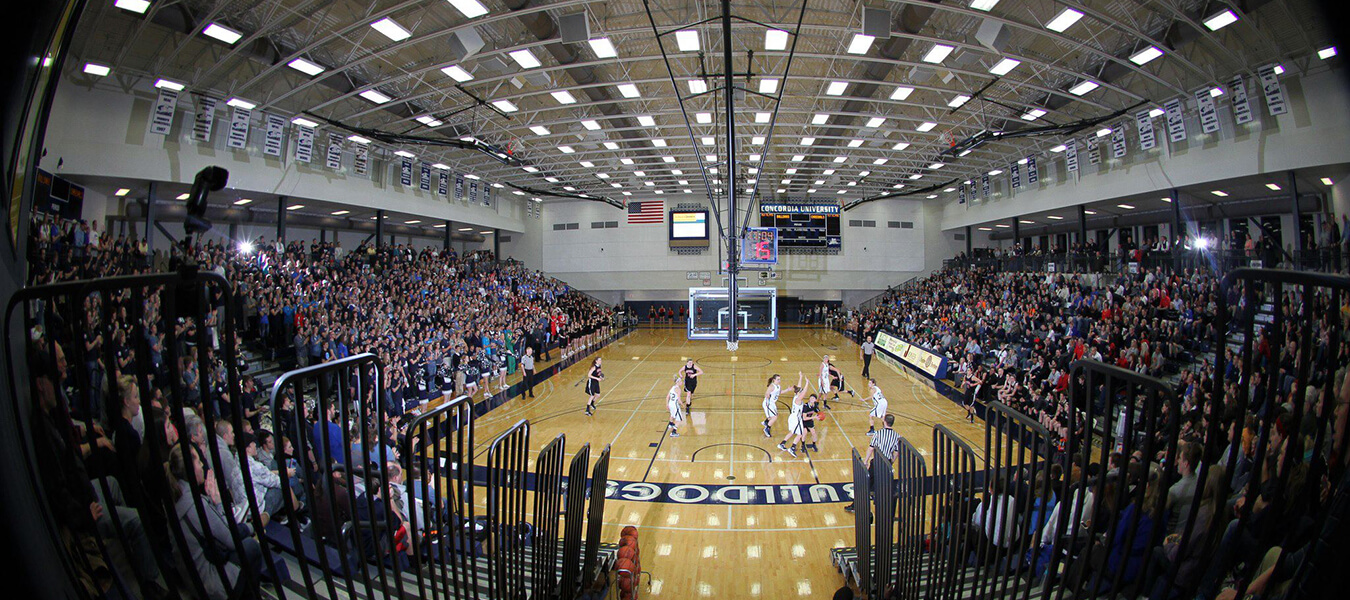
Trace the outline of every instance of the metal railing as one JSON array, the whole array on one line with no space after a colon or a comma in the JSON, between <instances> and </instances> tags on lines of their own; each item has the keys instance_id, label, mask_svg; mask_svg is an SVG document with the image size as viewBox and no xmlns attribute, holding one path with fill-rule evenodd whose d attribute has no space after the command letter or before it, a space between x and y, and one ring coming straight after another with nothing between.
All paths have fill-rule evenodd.
<instances>
[{"instance_id":1,"label":"metal railing","mask_svg":"<svg viewBox=\"0 0 1350 600\"><path fill-rule=\"evenodd\" d=\"M474 465L474 411L469 397L451 399L404 424L377 401L385 383L382 363L372 354L362 354L287 372L265 393L242 386L235 354L235 306L228 281L215 273L184 271L55 284L22 289L10 299L5 315L7 382L29 460L11 482L35 487L44 500L46 525L64 544L63 567L86 597L305 598L577 598L613 563L615 549L600 542L609 451L605 448L587 481L588 449L577 455L564 479L562 437L545 447L528 473L529 425L523 421L493 442L486 465ZM259 451L266 439L276 462L268 464ZM19 380L19 359L30 373ZM486 515L477 506L486 491ZM566 496L566 527L560 524Z\"/></svg>"},{"instance_id":2,"label":"metal railing","mask_svg":"<svg viewBox=\"0 0 1350 600\"><path fill-rule=\"evenodd\" d=\"M924 457L902 447L897 479L875 459L870 468L854 455L855 548L831 553L867 593L942 599L959 598L1213 598L1227 582L1237 596L1312 598L1329 583L1339 558L1331 549L1332 524L1349 517L1345 500L1347 440L1331 433L1348 425L1332 416L1340 374L1350 361L1340 307L1350 291L1350 278L1316 273L1238 268L1223 278L1215 342L1221 348L1240 336L1239 363L1231 373L1220 352L1209 387L1182 398L1164 381L1095 361L1073 362L1067 419L1046 425L1003 404L991 403L985 414L984 457L942 425L933 427L932 479L924 478ZM915 536L928 540L924 567L916 577L912 562ZM1274 305L1273 319L1260 320L1252 307ZM918 509L932 495L931 519ZM886 526L867 527L873 517Z\"/></svg>"}]
</instances>

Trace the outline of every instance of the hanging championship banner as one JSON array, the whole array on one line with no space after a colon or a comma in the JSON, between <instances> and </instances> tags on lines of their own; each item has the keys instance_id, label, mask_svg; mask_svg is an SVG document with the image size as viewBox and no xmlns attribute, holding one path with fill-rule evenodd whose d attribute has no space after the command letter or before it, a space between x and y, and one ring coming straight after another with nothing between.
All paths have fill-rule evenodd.
<instances>
[{"instance_id":1,"label":"hanging championship banner","mask_svg":"<svg viewBox=\"0 0 1350 600\"><path fill-rule=\"evenodd\" d=\"M986 174L982 178L982 195L987 202L990 198L990 176Z\"/></svg>"},{"instance_id":2,"label":"hanging championship banner","mask_svg":"<svg viewBox=\"0 0 1350 600\"><path fill-rule=\"evenodd\" d=\"M1202 132L1209 134L1217 132L1220 127L1214 100L1208 88L1196 91L1194 95L1196 100Z\"/></svg>"},{"instance_id":3,"label":"hanging championship banner","mask_svg":"<svg viewBox=\"0 0 1350 600\"><path fill-rule=\"evenodd\" d=\"M400 182L402 186L409 187L413 185L413 164L411 158L406 157L402 157L400 163Z\"/></svg>"},{"instance_id":4,"label":"hanging championship banner","mask_svg":"<svg viewBox=\"0 0 1350 600\"><path fill-rule=\"evenodd\" d=\"M1253 120L1253 116L1247 91L1245 87L1245 80L1242 75L1238 75L1230 82L1229 86L1233 101L1233 113L1237 124L1245 124Z\"/></svg>"},{"instance_id":5,"label":"hanging championship banner","mask_svg":"<svg viewBox=\"0 0 1350 600\"><path fill-rule=\"evenodd\" d=\"M153 134L166 135L170 132L179 95L177 91L166 88L160 88L149 123L149 132Z\"/></svg>"},{"instance_id":6,"label":"hanging championship banner","mask_svg":"<svg viewBox=\"0 0 1350 600\"><path fill-rule=\"evenodd\" d=\"M285 121L281 116L272 114L265 114L265 131L263 153L266 156L281 157L284 145L284 139Z\"/></svg>"},{"instance_id":7,"label":"hanging championship banner","mask_svg":"<svg viewBox=\"0 0 1350 600\"><path fill-rule=\"evenodd\" d=\"M966 204L966 187L964 181L958 185L959 196L959 204Z\"/></svg>"},{"instance_id":8,"label":"hanging championship banner","mask_svg":"<svg viewBox=\"0 0 1350 600\"><path fill-rule=\"evenodd\" d=\"M360 175L366 175L368 171L369 159L369 149L367 144L357 144L354 154L353 168L355 172Z\"/></svg>"},{"instance_id":9,"label":"hanging championship banner","mask_svg":"<svg viewBox=\"0 0 1350 600\"><path fill-rule=\"evenodd\" d=\"M248 137L250 126L250 119L252 110L236 106L231 108L231 118L229 131L227 137L226 147L234 149L245 149Z\"/></svg>"},{"instance_id":10,"label":"hanging championship banner","mask_svg":"<svg viewBox=\"0 0 1350 600\"><path fill-rule=\"evenodd\" d=\"M419 188L423 191L431 192L431 168L428 163L422 162L421 166L419 184Z\"/></svg>"},{"instance_id":11,"label":"hanging championship banner","mask_svg":"<svg viewBox=\"0 0 1350 600\"><path fill-rule=\"evenodd\" d=\"M1141 150L1147 151L1153 149L1156 145L1156 138L1152 123L1152 118L1147 110L1137 113L1136 119L1139 135L1140 146Z\"/></svg>"},{"instance_id":12,"label":"hanging championship banner","mask_svg":"<svg viewBox=\"0 0 1350 600\"><path fill-rule=\"evenodd\" d=\"M1119 160L1125 156L1127 147L1125 138L1124 125L1117 125L1113 130L1111 135L1112 157Z\"/></svg>"},{"instance_id":13,"label":"hanging championship banner","mask_svg":"<svg viewBox=\"0 0 1350 600\"><path fill-rule=\"evenodd\" d=\"M341 167L342 151L342 140L337 134L330 133L328 137L328 143L326 157L326 167L333 170L339 170Z\"/></svg>"},{"instance_id":14,"label":"hanging championship banner","mask_svg":"<svg viewBox=\"0 0 1350 600\"><path fill-rule=\"evenodd\" d=\"M438 194L443 197L448 196L449 176L447 172L441 171L438 178Z\"/></svg>"},{"instance_id":15,"label":"hanging championship banner","mask_svg":"<svg viewBox=\"0 0 1350 600\"><path fill-rule=\"evenodd\" d=\"M1086 142L1089 152L1089 160L1091 165L1098 165L1101 161L1101 156L1096 136L1094 135L1087 138Z\"/></svg>"},{"instance_id":16,"label":"hanging championship banner","mask_svg":"<svg viewBox=\"0 0 1350 600\"><path fill-rule=\"evenodd\" d=\"M473 205L478 203L478 182L475 180L469 182L469 193L468 198L469 200L469 204Z\"/></svg>"},{"instance_id":17,"label":"hanging championship banner","mask_svg":"<svg viewBox=\"0 0 1350 600\"><path fill-rule=\"evenodd\" d=\"M1031 156L1026 159L1028 160L1027 167L1027 179L1028 185L1033 185L1038 183L1038 170L1036 157Z\"/></svg>"},{"instance_id":18,"label":"hanging championship banner","mask_svg":"<svg viewBox=\"0 0 1350 600\"><path fill-rule=\"evenodd\" d=\"M315 132L313 128L300 125L297 125L297 142L295 150L295 159L299 162L308 163L312 162L314 137Z\"/></svg>"},{"instance_id":19,"label":"hanging championship banner","mask_svg":"<svg viewBox=\"0 0 1350 600\"><path fill-rule=\"evenodd\" d=\"M1010 166L1011 178L1011 186L1014 190L1021 188L1021 183L1020 164L1014 163Z\"/></svg>"},{"instance_id":20,"label":"hanging championship banner","mask_svg":"<svg viewBox=\"0 0 1350 600\"><path fill-rule=\"evenodd\" d=\"M454 199L461 202L464 198L464 179L462 174L455 174Z\"/></svg>"},{"instance_id":21,"label":"hanging championship banner","mask_svg":"<svg viewBox=\"0 0 1350 600\"><path fill-rule=\"evenodd\" d=\"M1068 172L1077 172L1079 168L1079 164L1077 150L1077 144L1076 139L1070 139L1065 142L1066 166Z\"/></svg>"},{"instance_id":22,"label":"hanging championship banner","mask_svg":"<svg viewBox=\"0 0 1350 600\"><path fill-rule=\"evenodd\" d=\"M1187 138L1182 101L1179 97L1168 101L1164 104L1165 116L1169 141L1173 143L1183 141Z\"/></svg>"},{"instance_id":23,"label":"hanging championship banner","mask_svg":"<svg viewBox=\"0 0 1350 600\"><path fill-rule=\"evenodd\" d=\"M198 107L195 115L192 136L194 140L204 143L209 143L214 122L214 113L216 106L216 99L205 96L198 96Z\"/></svg>"},{"instance_id":24,"label":"hanging championship banner","mask_svg":"<svg viewBox=\"0 0 1350 600\"><path fill-rule=\"evenodd\" d=\"M1268 109L1271 115L1280 115L1288 112L1288 108L1284 90L1274 69L1275 65L1269 65L1259 69L1258 74L1261 81Z\"/></svg>"}]
</instances>

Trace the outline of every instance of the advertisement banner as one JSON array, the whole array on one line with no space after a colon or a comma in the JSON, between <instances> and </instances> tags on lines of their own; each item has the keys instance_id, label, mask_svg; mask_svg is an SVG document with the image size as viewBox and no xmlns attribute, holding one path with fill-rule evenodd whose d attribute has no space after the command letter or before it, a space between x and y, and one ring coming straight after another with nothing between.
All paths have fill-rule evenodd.
<instances>
[{"instance_id":1,"label":"advertisement banner","mask_svg":"<svg viewBox=\"0 0 1350 600\"><path fill-rule=\"evenodd\" d=\"M923 348L909 343L884 330L877 331L875 343L879 349L923 372L934 379L944 379L948 368L948 362L946 358Z\"/></svg>"}]
</instances>

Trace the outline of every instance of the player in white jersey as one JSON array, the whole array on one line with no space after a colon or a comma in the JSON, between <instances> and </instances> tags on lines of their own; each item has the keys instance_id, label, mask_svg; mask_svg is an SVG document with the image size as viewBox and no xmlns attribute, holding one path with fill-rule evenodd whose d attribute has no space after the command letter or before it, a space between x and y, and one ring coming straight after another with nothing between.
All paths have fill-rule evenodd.
<instances>
[{"instance_id":1,"label":"player in white jersey","mask_svg":"<svg viewBox=\"0 0 1350 600\"><path fill-rule=\"evenodd\" d=\"M803 375L799 371L799 383L793 388L794 394L791 410L788 421L789 432L777 446L780 450L789 452L792 456L796 457L796 445L801 440L804 433L804 428L802 416L803 398L807 392ZM793 440L791 446L786 445L789 439Z\"/></svg>"},{"instance_id":2,"label":"player in white jersey","mask_svg":"<svg viewBox=\"0 0 1350 600\"><path fill-rule=\"evenodd\" d=\"M844 392L845 386L842 372L830 363L830 355L823 355L818 383L819 397L825 409L830 410L829 395L833 394L833 399L838 400L840 390ZM855 396L854 392L850 389L850 395Z\"/></svg>"},{"instance_id":3,"label":"player in white jersey","mask_svg":"<svg viewBox=\"0 0 1350 600\"><path fill-rule=\"evenodd\" d=\"M684 419L680 398L681 392L681 381L683 377L683 373L676 373L672 386L668 392L667 402L669 415L668 427L670 431L670 437L679 437L678 428L677 423L682 423Z\"/></svg>"},{"instance_id":4,"label":"player in white jersey","mask_svg":"<svg viewBox=\"0 0 1350 600\"><path fill-rule=\"evenodd\" d=\"M768 381L768 382L762 406L766 418L762 421L764 434L767 439L772 437L771 427L776 423L778 412L777 402L781 391L781 376L775 373Z\"/></svg>"},{"instance_id":5,"label":"player in white jersey","mask_svg":"<svg viewBox=\"0 0 1350 600\"><path fill-rule=\"evenodd\" d=\"M887 412L888 402L881 390L877 385L875 379L872 378L868 380L869 391L871 394L871 400L873 405L869 413L869 427L868 434L871 435L875 432L874 424L874 420L883 420Z\"/></svg>"}]
</instances>

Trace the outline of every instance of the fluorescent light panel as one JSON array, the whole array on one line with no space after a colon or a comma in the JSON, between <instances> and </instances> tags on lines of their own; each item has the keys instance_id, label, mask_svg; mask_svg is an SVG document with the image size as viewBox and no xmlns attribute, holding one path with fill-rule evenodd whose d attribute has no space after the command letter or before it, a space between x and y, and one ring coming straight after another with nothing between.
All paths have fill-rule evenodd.
<instances>
[{"instance_id":1,"label":"fluorescent light panel","mask_svg":"<svg viewBox=\"0 0 1350 600\"><path fill-rule=\"evenodd\" d=\"M150 2L147 0L115 0L114 6L118 8L139 14L145 14L149 8Z\"/></svg>"},{"instance_id":2,"label":"fluorescent light panel","mask_svg":"<svg viewBox=\"0 0 1350 600\"><path fill-rule=\"evenodd\" d=\"M1009 58L1003 58L990 69L989 72L994 75L1003 76L1015 68L1020 65L1020 61Z\"/></svg>"},{"instance_id":3,"label":"fluorescent light panel","mask_svg":"<svg viewBox=\"0 0 1350 600\"><path fill-rule=\"evenodd\" d=\"M411 37L411 33L390 18L387 17L371 23L371 27L393 41L398 42Z\"/></svg>"},{"instance_id":4,"label":"fluorescent light panel","mask_svg":"<svg viewBox=\"0 0 1350 600\"><path fill-rule=\"evenodd\" d=\"M1149 46L1142 49L1131 56L1129 60L1134 64L1142 66L1160 57L1164 54L1162 50L1154 46Z\"/></svg>"},{"instance_id":5,"label":"fluorescent light panel","mask_svg":"<svg viewBox=\"0 0 1350 600\"><path fill-rule=\"evenodd\" d=\"M243 37L241 33L230 28L215 23L211 23L203 29L202 33L207 36L229 45L233 45Z\"/></svg>"},{"instance_id":6,"label":"fluorescent light panel","mask_svg":"<svg viewBox=\"0 0 1350 600\"><path fill-rule=\"evenodd\" d=\"M782 50L786 49L788 38L788 32L776 29L769 29L765 31L765 38L764 45L766 50Z\"/></svg>"},{"instance_id":7,"label":"fluorescent light panel","mask_svg":"<svg viewBox=\"0 0 1350 600\"><path fill-rule=\"evenodd\" d=\"M83 68L84 73L100 77L106 76L110 74L111 69L107 66L95 63L86 63Z\"/></svg>"},{"instance_id":8,"label":"fluorescent light panel","mask_svg":"<svg viewBox=\"0 0 1350 600\"><path fill-rule=\"evenodd\" d=\"M383 104L392 100L392 98L375 89L369 89L359 93L358 95L375 104Z\"/></svg>"},{"instance_id":9,"label":"fluorescent light panel","mask_svg":"<svg viewBox=\"0 0 1350 600\"><path fill-rule=\"evenodd\" d=\"M1203 22L1205 27L1212 31L1216 31L1236 22L1240 18L1231 10L1224 10L1207 18Z\"/></svg>"},{"instance_id":10,"label":"fluorescent light panel","mask_svg":"<svg viewBox=\"0 0 1350 600\"><path fill-rule=\"evenodd\" d=\"M857 55L866 54L869 50L875 38L869 35L859 33L855 33L848 46L847 51L848 53Z\"/></svg>"},{"instance_id":11,"label":"fluorescent light panel","mask_svg":"<svg viewBox=\"0 0 1350 600\"><path fill-rule=\"evenodd\" d=\"M451 65L441 69L446 75L458 82L465 82L474 79L473 75L463 68L457 65Z\"/></svg>"},{"instance_id":12,"label":"fluorescent light panel","mask_svg":"<svg viewBox=\"0 0 1350 600\"><path fill-rule=\"evenodd\" d=\"M547 127L543 126L535 125L537 126L531 126L530 130L537 135L543 136L552 134L551 132Z\"/></svg>"},{"instance_id":13,"label":"fluorescent light panel","mask_svg":"<svg viewBox=\"0 0 1350 600\"><path fill-rule=\"evenodd\" d=\"M759 92L763 94L773 94L777 92L779 87L779 79L775 78L764 78L760 80L759 88Z\"/></svg>"},{"instance_id":14,"label":"fluorescent light panel","mask_svg":"<svg viewBox=\"0 0 1350 600\"><path fill-rule=\"evenodd\" d=\"M597 38L589 40L589 44L598 58L613 58L617 56L617 52L615 47L609 38Z\"/></svg>"},{"instance_id":15,"label":"fluorescent light panel","mask_svg":"<svg viewBox=\"0 0 1350 600\"><path fill-rule=\"evenodd\" d=\"M904 86L897 86L890 96L890 99L902 101L908 98L913 92L915 88Z\"/></svg>"},{"instance_id":16,"label":"fluorescent light panel","mask_svg":"<svg viewBox=\"0 0 1350 600\"><path fill-rule=\"evenodd\" d=\"M517 111L518 107L512 102L509 100L504 99L493 101L492 104L500 110L508 113Z\"/></svg>"},{"instance_id":17,"label":"fluorescent light panel","mask_svg":"<svg viewBox=\"0 0 1350 600\"><path fill-rule=\"evenodd\" d=\"M538 68L542 64L530 49L521 49L507 53L522 69Z\"/></svg>"},{"instance_id":18,"label":"fluorescent light panel","mask_svg":"<svg viewBox=\"0 0 1350 600\"><path fill-rule=\"evenodd\" d=\"M296 58L286 64L293 69L310 76L316 76L325 71L325 68L317 64L303 58Z\"/></svg>"},{"instance_id":19,"label":"fluorescent light panel","mask_svg":"<svg viewBox=\"0 0 1350 600\"><path fill-rule=\"evenodd\" d=\"M636 85L631 83L627 83L623 84L620 84L616 86L622 96L626 98L637 98L641 96L640 92Z\"/></svg>"},{"instance_id":20,"label":"fluorescent light panel","mask_svg":"<svg viewBox=\"0 0 1350 600\"><path fill-rule=\"evenodd\" d=\"M1059 33L1062 33L1082 18L1083 13L1070 8L1064 8L1059 14L1046 24L1046 28Z\"/></svg>"},{"instance_id":21,"label":"fluorescent light panel","mask_svg":"<svg viewBox=\"0 0 1350 600\"><path fill-rule=\"evenodd\" d=\"M689 52L698 51L700 47L699 33L695 30L682 30L675 33L678 49L683 52Z\"/></svg>"},{"instance_id":22,"label":"fluorescent light panel","mask_svg":"<svg viewBox=\"0 0 1350 600\"><path fill-rule=\"evenodd\" d=\"M827 87L826 94L832 96L839 96L844 93L848 86L848 82L842 81L832 81Z\"/></svg>"},{"instance_id":23,"label":"fluorescent light panel","mask_svg":"<svg viewBox=\"0 0 1350 600\"><path fill-rule=\"evenodd\" d=\"M922 61L933 64L940 64L956 49L952 46L941 44L934 44L932 48L921 58Z\"/></svg>"},{"instance_id":24,"label":"fluorescent light panel","mask_svg":"<svg viewBox=\"0 0 1350 600\"><path fill-rule=\"evenodd\" d=\"M170 89L176 91L181 91L185 88L184 84L165 79L157 79L154 84L154 88L161 88Z\"/></svg>"},{"instance_id":25,"label":"fluorescent light panel","mask_svg":"<svg viewBox=\"0 0 1350 600\"><path fill-rule=\"evenodd\" d=\"M1082 96L1094 90L1099 87L1099 84L1091 80L1084 80L1068 90L1070 93L1076 96Z\"/></svg>"}]
</instances>

